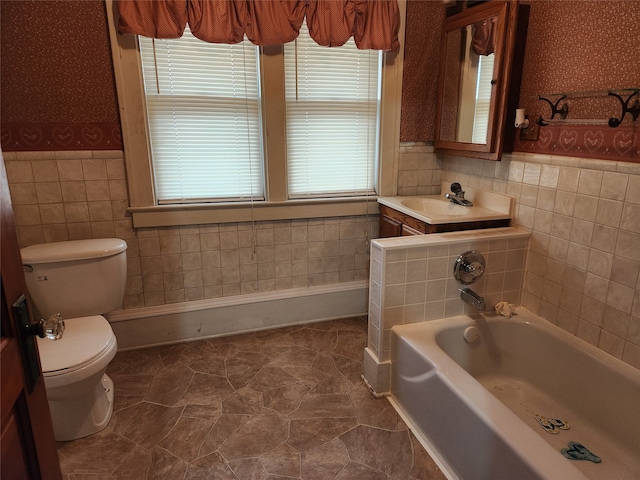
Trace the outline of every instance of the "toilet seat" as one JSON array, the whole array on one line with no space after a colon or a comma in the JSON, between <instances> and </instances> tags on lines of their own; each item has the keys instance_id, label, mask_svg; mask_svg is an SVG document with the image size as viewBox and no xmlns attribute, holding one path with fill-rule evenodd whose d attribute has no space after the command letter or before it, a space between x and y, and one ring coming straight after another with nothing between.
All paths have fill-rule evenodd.
<instances>
[{"instance_id":1,"label":"toilet seat","mask_svg":"<svg viewBox=\"0 0 640 480\"><path fill-rule=\"evenodd\" d=\"M65 320L65 330L61 339L54 341L44 338L37 338L42 368L45 378L68 374L78 370L83 369L98 361L113 349L116 345L116 340L110 325L104 316L94 316L75 318Z\"/></svg>"}]
</instances>

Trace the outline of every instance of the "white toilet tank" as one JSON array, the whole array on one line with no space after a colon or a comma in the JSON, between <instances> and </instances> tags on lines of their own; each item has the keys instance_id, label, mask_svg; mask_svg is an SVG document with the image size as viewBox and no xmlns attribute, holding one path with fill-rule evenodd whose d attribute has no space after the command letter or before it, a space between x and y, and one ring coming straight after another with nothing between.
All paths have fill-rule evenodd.
<instances>
[{"instance_id":1,"label":"white toilet tank","mask_svg":"<svg viewBox=\"0 0 640 480\"><path fill-rule=\"evenodd\" d=\"M121 307L124 295L126 282L126 242L120 239L109 238L58 242L35 245L23 248L21 252L27 286L33 302L42 316L47 317L55 313L61 313L64 318L74 318L107 313Z\"/></svg>"}]
</instances>

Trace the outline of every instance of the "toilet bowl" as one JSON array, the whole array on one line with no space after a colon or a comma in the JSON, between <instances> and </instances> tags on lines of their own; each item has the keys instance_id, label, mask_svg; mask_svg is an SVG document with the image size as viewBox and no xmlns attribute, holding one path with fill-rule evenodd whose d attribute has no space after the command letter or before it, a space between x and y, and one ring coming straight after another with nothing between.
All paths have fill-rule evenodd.
<instances>
[{"instance_id":1,"label":"toilet bowl","mask_svg":"<svg viewBox=\"0 0 640 480\"><path fill-rule=\"evenodd\" d=\"M113 413L114 383L105 373L117 350L117 341L109 323L101 314L121 307L126 281L126 243L119 239L95 239L34 245L21 249L26 282L34 305L41 316L47 317L59 312L65 320L65 332L59 340L38 337L38 348L56 441L69 441L96 433L106 427Z\"/></svg>"},{"instance_id":2,"label":"toilet bowl","mask_svg":"<svg viewBox=\"0 0 640 480\"><path fill-rule=\"evenodd\" d=\"M44 379L51 412L56 440L67 441L93 434L103 429L108 423L113 411L113 382L105 373L108 365L117 352L117 341L107 320L101 316L66 319L64 336L59 341L38 338L38 342Z\"/></svg>"}]
</instances>

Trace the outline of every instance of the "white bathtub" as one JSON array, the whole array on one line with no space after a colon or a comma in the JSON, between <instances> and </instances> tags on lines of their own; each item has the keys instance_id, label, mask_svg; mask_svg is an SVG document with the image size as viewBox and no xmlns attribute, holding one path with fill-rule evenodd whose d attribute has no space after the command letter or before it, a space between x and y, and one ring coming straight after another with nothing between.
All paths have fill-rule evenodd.
<instances>
[{"instance_id":1,"label":"white bathtub","mask_svg":"<svg viewBox=\"0 0 640 480\"><path fill-rule=\"evenodd\" d=\"M509 319L492 314L471 317L465 316L393 327L391 346L391 401L450 479L470 480L548 479L552 480L589 479L620 480L640 478L640 371L618 360L519 307L516 315ZM567 459L560 452L571 441L578 441L602 459L601 463ZM534 414L566 420L571 428L554 435L546 432L535 420ZM473 344L464 340L464 330L475 325L480 336Z\"/></svg>"}]
</instances>

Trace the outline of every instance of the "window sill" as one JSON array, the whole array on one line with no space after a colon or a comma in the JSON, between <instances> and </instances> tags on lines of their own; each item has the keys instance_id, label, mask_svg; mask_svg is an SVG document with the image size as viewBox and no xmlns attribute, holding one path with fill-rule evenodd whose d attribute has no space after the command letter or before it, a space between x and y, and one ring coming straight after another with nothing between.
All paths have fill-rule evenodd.
<instances>
[{"instance_id":1,"label":"window sill","mask_svg":"<svg viewBox=\"0 0 640 480\"><path fill-rule=\"evenodd\" d=\"M369 215L375 215L379 213L377 196L351 198L295 200L283 202L256 202L252 203L203 204L167 205L144 207L131 207L127 210L131 213L134 228L193 225L204 224L280 220Z\"/></svg>"}]
</instances>

